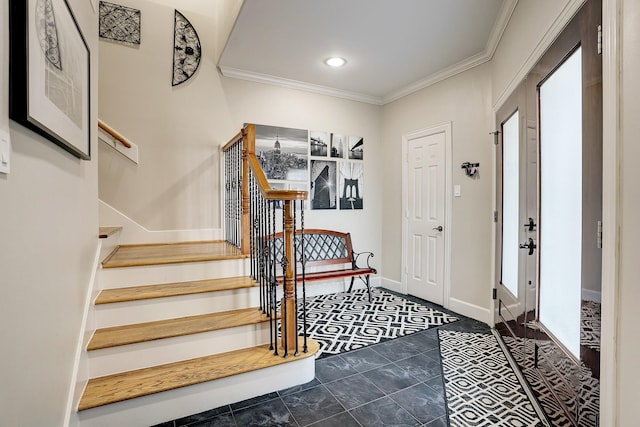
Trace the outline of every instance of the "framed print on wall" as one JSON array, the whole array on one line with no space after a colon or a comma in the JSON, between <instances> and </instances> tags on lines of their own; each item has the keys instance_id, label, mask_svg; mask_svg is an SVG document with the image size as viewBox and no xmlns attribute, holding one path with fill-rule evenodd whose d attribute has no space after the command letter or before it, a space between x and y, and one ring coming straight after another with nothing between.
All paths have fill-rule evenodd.
<instances>
[{"instance_id":1,"label":"framed print on wall","mask_svg":"<svg viewBox=\"0 0 640 427\"><path fill-rule=\"evenodd\" d=\"M10 118L50 140L79 158L90 160L90 51L71 9L65 0L10 0L10 73L9 112Z\"/></svg>"}]
</instances>

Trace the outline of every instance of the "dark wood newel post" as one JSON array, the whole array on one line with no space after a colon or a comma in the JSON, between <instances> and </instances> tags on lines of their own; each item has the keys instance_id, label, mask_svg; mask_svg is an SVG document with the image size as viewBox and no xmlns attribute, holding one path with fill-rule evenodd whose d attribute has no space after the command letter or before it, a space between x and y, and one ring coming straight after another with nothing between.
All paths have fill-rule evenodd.
<instances>
[{"instance_id":1,"label":"dark wood newel post","mask_svg":"<svg viewBox=\"0 0 640 427\"><path fill-rule=\"evenodd\" d=\"M248 255L250 252L250 235L251 231L250 216L249 172L249 153L255 153L255 125L249 125L242 130L243 138L242 165L242 210L241 227L242 231L241 244L241 250L243 254Z\"/></svg>"},{"instance_id":2,"label":"dark wood newel post","mask_svg":"<svg viewBox=\"0 0 640 427\"><path fill-rule=\"evenodd\" d=\"M297 339L296 322L297 313L295 295L295 285L296 287L295 272L294 233L293 200L284 200L284 220L283 241L285 246L284 251L287 261L286 269L284 273L285 277L282 304L283 309L281 311L287 318L282 320L286 328L282 336L282 347L284 348L286 344L289 354L295 353Z\"/></svg>"}]
</instances>

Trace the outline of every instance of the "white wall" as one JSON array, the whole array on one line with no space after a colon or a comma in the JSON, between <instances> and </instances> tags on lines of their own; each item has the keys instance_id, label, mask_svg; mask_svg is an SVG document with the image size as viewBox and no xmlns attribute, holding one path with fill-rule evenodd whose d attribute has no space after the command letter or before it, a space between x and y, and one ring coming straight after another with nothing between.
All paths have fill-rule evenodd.
<instances>
[{"instance_id":1,"label":"white wall","mask_svg":"<svg viewBox=\"0 0 640 427\"><path fill-rule=\"evenodd\" d=\"M100 149L100 199L124 213L145 227L153 230L207 228L220 227L219 209L219 148L238 132L244 123L252 123L333 132L364 137L364 211L306 211L305 226L351 231L356 251L374 251L379 258L381 247L381 236L382 177L380 173L381 107L305 92L221 77L215 66L215 46L219 45L215 2L183 1L180 8L198 31L203 48L203 59L197 72L187 83L171 88L171 77L173 34L173 9L163 4L169 1L150 1L128 0L120 3L142 9L142 45L134 48L100 40L100 117L138 145L140 150L140 162L137 166L107 147ZM373 264L379 268L381 261L376 257Z\"/></svg>"},{"instance_id":2,"label":"white wall","mask_svg":"<svg viewBox=\"0 0 640 427\"><path fill-rule=\"evenodd\" d=\"M452 165L453 185L461 185L461 198L453 198L451 234L452 233L451 281L450 297L471 306L466 313L487 322L490 295L492 196L493 187L492 170L494 148L493 139L489 134L493 129L490 102L491 64L484 64L384 106L383 113L383 142L382 149L384 184L382 188L384 197L383 212L383 274L385 278L401 282L402 246L402 185L401 181L402 161L402 135L446 122L452 122L452 138L453 152ZM460 166L464 161L480 163L480 171L477 178L473 179L466 176Z\"/></svg>"},{"instance_id":3,"label":"white wall","mask_svg":"<svg viewBox=\"0 0 640 427\"><path fill-rule=\"evenodd\" d=\"M618 370L617 374L618 420L617 426L623 427L637 425L640 418L640 407L638 403L640 376L638 365L640 358L640 344L638 332L638 301L640 301L640 266L637 246L640 239L640 230L637 225L640 208L640 191L638 187L637 163L640 158L640 145L637 140L640 133L640 100L638 96L640 87L637 77L640 73L640 26L640 4L634 0L625 0L621 2L622 10L621 92L621 113L620 178L621 186L619 195L620 247L618 295Z\"/></svg>"},{"instance_id":4,"label":"white wall","mask_svg":"<svg viewBox=\"0 0 640 427\"><path fill-rule=\"evenodd\" d=\"M568 22L565 18L574 14L584 0L525 0L518 2L492 60L493 67L492 84L492 99L494 104L503 102L516 86L525 76L556 36L546 37L549 29L563 21Z\"/></svg>"},{"instance_id":5,"label":"white wall","mask_svg":"<svg viewBox=\"0 0 640 427\"><path fill-rule=\"evenodd\" d=\"M81 161L47 140L8 120L8 0L0 0L0 128L10 131L12 146L10 175L0 174L0 302L0 385L0 404L1 424L27 426L62 425L71 384L75 352L83 315L82 310L97 244L97 137L93 132L91 144L93 160ZM91 51L91 80L97 83L97 19L88 0L71 0L70 3ZM97 123L97 85L92 85L91 101L91 123Z\"/></svg>"}]
</instances>

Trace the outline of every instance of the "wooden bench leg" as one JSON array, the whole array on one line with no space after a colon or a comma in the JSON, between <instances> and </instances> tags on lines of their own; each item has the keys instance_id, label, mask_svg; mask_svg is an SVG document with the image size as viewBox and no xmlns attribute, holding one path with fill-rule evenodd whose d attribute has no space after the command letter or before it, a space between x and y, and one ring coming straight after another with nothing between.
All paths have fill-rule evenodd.
<instances>
[{"instance_id":1,"label":"wooden bench leg","mask_svg":"<svg viewBox=\"0 0 640 427\"><path fill-rule=\"evenodd\" d=\"M367 286L369 302L371 303L372 301L371 287L370 286L369 275L366 275L366 286Z\"/></svg>"},{"instance_id":2,"label":"wooden bench leg","mask_svg":"<svg viewBox=\"0 0 640 427\"><path fill-rule=\"evenodd\" d=\"M353 287L355 276L352 276L351 279L350 288L349 286L348 293L351 293Z\"/></svg>"}]
</instances>

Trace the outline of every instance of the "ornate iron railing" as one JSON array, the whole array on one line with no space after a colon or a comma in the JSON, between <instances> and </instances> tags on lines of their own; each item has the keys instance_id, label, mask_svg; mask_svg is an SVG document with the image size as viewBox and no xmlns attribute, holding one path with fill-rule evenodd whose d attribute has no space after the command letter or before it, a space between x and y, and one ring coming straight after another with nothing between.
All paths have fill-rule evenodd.
<instances>
[{"instance_id":1,"label":"ornate iron railing","mask_svg":"<svg viewBox=\"0 0 640 427\"><path fill-rule=\"evenodd\" d=\"M228 242L240 248L244 254L250 255L251 276L260 286L260 308L270 319L270 343L274 354L286 357L300 353L298 335L299 331L303 336L302 351L307 353L306 297L303 249L295 246L304 244L304 239L294 239L294 232L304 233L304 201L307 197L307 191L291 190L275 190L271 188L255 153L255 125L247 125L239 134L223 147L225 173L224 193L225 217L225 237ZM277 254L275 245L269 243L277 233L281 233L282 243ZM302 326L298 321L298 286L303 291L300 306L302 310Z\"/></svg>"}]
</instances>

